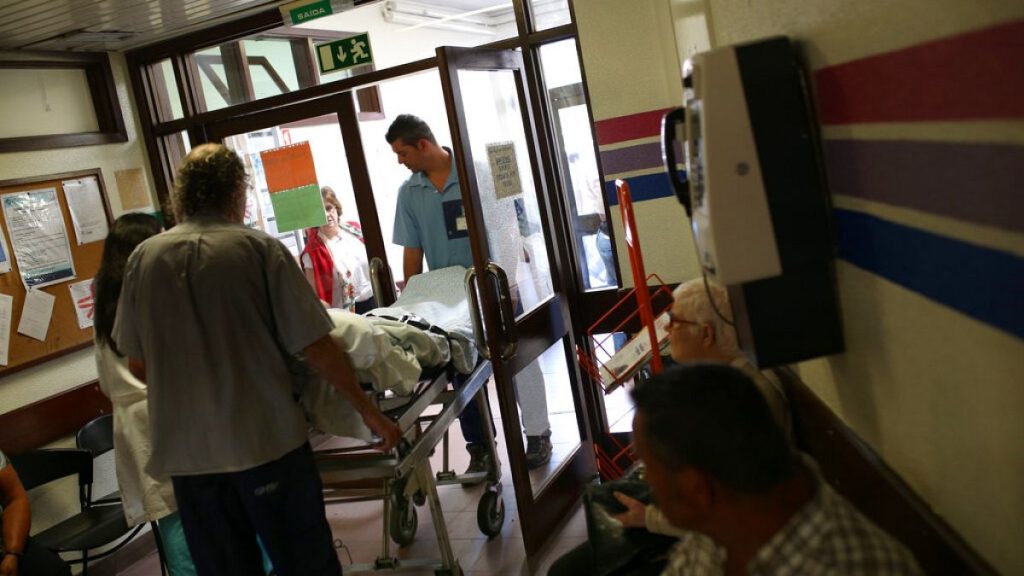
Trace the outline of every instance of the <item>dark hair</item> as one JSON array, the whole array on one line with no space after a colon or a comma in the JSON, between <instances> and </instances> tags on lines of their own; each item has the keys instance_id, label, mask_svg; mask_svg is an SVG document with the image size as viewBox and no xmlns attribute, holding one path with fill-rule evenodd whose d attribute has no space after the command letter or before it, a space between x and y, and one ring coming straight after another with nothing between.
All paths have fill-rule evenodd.
<instances>
[{"instance_id":1,"label":"dark hair","mask_svg":"<svg viewBox=\"0 0 1024 576\"><path fill-rule=\"evenodd\" d=\"M151 215L139 213L131 213L120 216L113 224L105 241L100 266L94 280L94 329L96 339L109 347L120 356L119 352L112 338L112 331L123 280L124 270L129 257L135 248L146 239L159 233L161 229L160 222Z\"/></svg>"},{"instance_id":2,"label":"dark hair","mask_svg":"<svg viewBox=\"0 0 1024 576\"><path fill-rule=\"evenodd\" d=\"M173 202L173 207L176 217L182 221L199 214L206 214L232 218L244 207L247 179L243 163L235 152L221 144L203 144L193 149L182 162L177 172Z\"/></svg>"},{"instance_id":3,"label":"dark hair","mask_svg":"<svg viewBox=\"0 0 1024 576\"><path fill-rule=\"evenodd\" d=\"M653 455L673 471L687 465L702 470L732 489L753 493L761 493L789 478L794 470L794 456L785 433L775 420L765 398L751 379L741 371L730 366L718 364L684 364L669 369L634 389L632 394L638 412L644 415L644 435Z\"/></svg>"},{"instance_id":4,"label":"dark hair","mask_svg":"<svg viewBox=\"0 0 1024 576\"><path fill-rule=\"evenodd\" d=\"M392 144L400 138L405 145L415 146L422 139L426 139L433 144L437 144L435 137L430 128L423 120L413 115L407 114L402 114L395 119L390 126L385 136L387 143Z\"/></svg>"}]
</instances>

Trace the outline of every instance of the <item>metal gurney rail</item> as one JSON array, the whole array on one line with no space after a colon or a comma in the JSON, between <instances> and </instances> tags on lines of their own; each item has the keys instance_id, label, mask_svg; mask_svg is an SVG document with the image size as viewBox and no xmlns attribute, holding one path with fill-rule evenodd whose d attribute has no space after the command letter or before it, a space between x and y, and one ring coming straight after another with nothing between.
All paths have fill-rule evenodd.
<instances>
[{"instance_id":1,"label":"metal gurney rail","mask_svg":"<svg viewBox=\"0 0 1024 576\"><path fill-rule=\"evenodd\" d=\"M481 361L457 390L446 390L453 377L448 370L420 382L412 396L380 399L381 408L396 421L406 437L399 448L388 455L367 451L366 446L317 451L316 456L324 487L325 502L330 504L383 498L384 520L381 554L373 564L360 564L346 567L346 573L388 570L397 571L432 569L437 574L461 574L461 569L454 557L436 488L437 484L473 483L486 480L486 488L478 504L477 517L480 530L490 538L500 533L504 521L505 509L501 495L500 466L496 453L492 426L484 425L488 449L492 452L488 471L457 476L446 470L434 478L429 459L439 441L446 438L448 428L470 401L477 401L485 422L491 422L484 388L493 371L490 362ZM440 560L400 560L391 554L389 537L401 546L413 541L418 520L413 504L420 505L429 504L441 556ZM423 416L429 406L439 404L442 408L436 415ZM375 494L366 492L376 482L380 491ZM352 494L354 487L363 491Z\"/></svg>"}]
</instances>

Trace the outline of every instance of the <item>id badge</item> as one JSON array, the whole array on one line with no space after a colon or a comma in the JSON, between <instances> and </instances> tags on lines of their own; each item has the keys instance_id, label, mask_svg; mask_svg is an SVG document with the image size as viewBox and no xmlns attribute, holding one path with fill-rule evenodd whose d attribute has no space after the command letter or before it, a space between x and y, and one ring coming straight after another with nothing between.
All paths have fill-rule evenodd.
<instances>
[{"instance_id":1,"label":"id badge","mask_svg":"<svg viewBox=\"0 0 1024 576\"><path fill-rule=\"evenodd\" d=\"M468 226L466 218L463 211L463 205L461 199L447 201L443 203L443 209L448 240L450 240L468 237Z\"/></svg>"}]
</instances>

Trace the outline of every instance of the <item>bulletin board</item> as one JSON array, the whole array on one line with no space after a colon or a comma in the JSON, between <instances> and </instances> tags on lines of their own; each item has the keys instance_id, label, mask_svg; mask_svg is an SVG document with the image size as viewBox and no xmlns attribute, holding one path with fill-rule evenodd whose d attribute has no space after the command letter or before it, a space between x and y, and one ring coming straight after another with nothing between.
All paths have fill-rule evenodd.
<instances>
[{"instance_id":1,"label":"bulletin board","mask_svg":"<svg viewBox=\"0 0 1024 576\"><path fill-rule=\"evenodd\" d=\"M95 178L107 226L112 224L113 219L109 200L100 169L93 169L49 175L39 177L0 181L0 226L3 232L6 256L10 264L10 272L0 273L0 293L13 296L9 333L8 364L0 367L0 377L92 345L93 327L80 328L76 307L71 294L70 285L94 278L99 268L105 237L83 237L80 245L64 189L64 182ZM8 195L51 189L56 189L55 199L62 215L71 260L74 266L74 278L36 289L54 296L51 315L44 341L17 332L25 306L26 290L8 222L3 216L2 199Z\"/></svg>"}]
</instances>

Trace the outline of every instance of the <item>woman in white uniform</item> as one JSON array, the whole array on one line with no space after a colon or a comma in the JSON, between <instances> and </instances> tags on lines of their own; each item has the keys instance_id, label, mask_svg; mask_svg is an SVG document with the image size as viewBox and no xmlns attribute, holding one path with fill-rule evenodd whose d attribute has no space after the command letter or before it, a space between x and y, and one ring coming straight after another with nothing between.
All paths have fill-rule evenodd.
<instances>
[{"instance_id":1,"label":"woman in white uniform","mask_svg":"<svg viewBox=\"0 0 1024 576\"><path fill-rule=\"evenodd\" d=\"M309 230L306 246L301 255L301 262L307 279L325 304L332 308L342 309L362 314L376 307L369 275L369 268L361 228L357 222L341 222L342 206L331 187L323 187L321 193L328 222L323 226Z\"/></svg>"}]
</instances>

